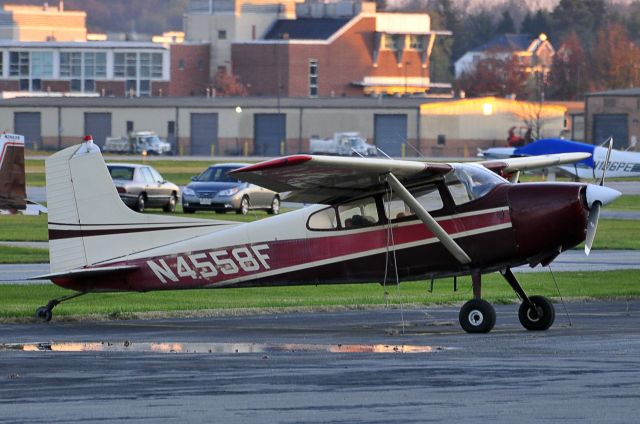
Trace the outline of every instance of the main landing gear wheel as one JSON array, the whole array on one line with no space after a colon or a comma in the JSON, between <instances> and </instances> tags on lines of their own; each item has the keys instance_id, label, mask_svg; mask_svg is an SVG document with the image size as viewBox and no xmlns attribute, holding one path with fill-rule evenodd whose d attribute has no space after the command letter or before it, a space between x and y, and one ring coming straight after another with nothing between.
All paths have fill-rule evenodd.
<instances>
[{"instance_id":1,"label":"main landing gear wheel","mask_svg":"<svg viewBox=\"0 0 640 424\"><path fill-rule=\"evenodd\" d=\"M462 307L459 314L459 322L464 330L469 333L489 333L493 328L496 321L496 312L492 305L487 301L480 299L474 299L465 303Z\"/></svg>"},{"instance_id":2,"label":"main landing gear wheel","mask_svg":"<svg viewBox=\"0 0 640 424\"><path fill-rule=\"evenodd\" d=\"M535 308L531 308L525 301L520 306L518 314L520 322L525 329L532 331L543 331L549 329L552 325L555 319L555 310L553 305L548 298L541 296L532 296L528 298Z\"/></svg>"}]
</instances>

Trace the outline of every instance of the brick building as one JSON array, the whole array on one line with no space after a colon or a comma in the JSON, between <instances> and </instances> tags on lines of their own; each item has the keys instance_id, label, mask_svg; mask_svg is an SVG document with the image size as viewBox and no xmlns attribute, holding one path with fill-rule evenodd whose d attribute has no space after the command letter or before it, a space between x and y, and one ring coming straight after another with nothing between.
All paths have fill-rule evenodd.
<instances>
[{"instance_id":1,"label":"brick building","mask_svg":"<svg viewBox=\"0 0 640 424\"><path fill-rule=\"evenodd\" d=\"M423 93L442 85L431 82L429 75L429 59L436 35L450 35L449 31L431 31L429 14L377 13L374 2L355 0L342 0L334 2L319 0L291 1L269 4L264 0L212 0L208 2L192 0L191 9L185 18L187 39L210 41L212 54L211 75L221 69L231 70L246 85L250 95L288 97L354 96L373 94L400 94Z\"/></svg>"}]
</instances>

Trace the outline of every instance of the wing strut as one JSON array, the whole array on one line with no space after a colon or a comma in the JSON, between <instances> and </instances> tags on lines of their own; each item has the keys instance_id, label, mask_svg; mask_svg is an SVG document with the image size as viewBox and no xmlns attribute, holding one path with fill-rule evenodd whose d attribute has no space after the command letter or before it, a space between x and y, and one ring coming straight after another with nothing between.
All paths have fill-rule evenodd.
<instances>
[{"instance_id":1,"label":"wing strut","mask_svg":"<svg viewBox=\"0 0 640 424\"><path fill-rule=\"evenodd\" d=\"M448 251L462 264L469 264L472 260L466 253L453 239L422 206L400 182L392 173L386 173L387 181L392 188L398 195L416 214L430 231L432 231Z\"/></svg>"}]
</instances>

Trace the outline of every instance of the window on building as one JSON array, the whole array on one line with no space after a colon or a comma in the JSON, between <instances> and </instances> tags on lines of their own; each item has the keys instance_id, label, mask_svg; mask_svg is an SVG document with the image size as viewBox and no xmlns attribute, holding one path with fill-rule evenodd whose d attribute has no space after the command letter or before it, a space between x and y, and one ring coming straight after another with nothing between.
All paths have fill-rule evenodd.
<instances>
[{"instance_id":1,"label":"window on building","mask_svg":"<svg viewBox=\"0 0 640 424\"><path fill-rule=\"evenodd\" d=\"M314 59L309 59L309 94L312 98L318 96L318 60Z\"/></svg>"},{"instance_id":2,"label":"window on building","mask_svg":"<svg viewBox=\"0 0 640 424\"><path fill-rule=\"evenodd\" d=\"M39 78L51 78L53 75L53 52L31 52L31 76Z\"/></svg>"},{"instance_id":3,"label":"window on building","mask_svg":"<svg viewBox=\"0 0 640 424\"><path fill-rule=\"evenodd\" d=\"M136 93L136 80L126 80L125 86L126 94L127 95L135 95Z\"/></svg>"},{"instance_id":4,"label":"window on building","mask_svg":"<svg viewBox=\"0 0 640 424\"><path fill-rule=\"evenodd\" d=\"M12 51L10 54L10 58L9 73L11 77L29 77L29 52L19 51L20 52Z\"/></svg>"},{"instance_id":5,"label":"window on building","mask_svg":"<svg viewBox=\"0 0 640 424\"><path fill-rule=\"evenodd\" d=\"M114 76L117 77L124 77L125 75L125 54L123 53L115 53L114 56Z\"/></svg>"},{"instance_id":6,"label":"window on building","mask_svg":"<svg viewBox=\"0 0 640 424\"><path fill-rule=\"evenodd\" d=\"M204 61L201 59L199 59L197 64L198 70L202 71L203 69L204 71Z\"/></svg>"},{"instance_id":7,"label":"window on building","mask_svg":"<svg viewBox=\"0 0 640 424\"><path fill-rule=\"evenodd\" d=\"M616 107L617 101L617 99L613 98L605 98L604 101L604 107L608 108L612 108Z\"/></svg>"},{"instance_id":8,"label":"window on building","mask_svg":"<svg viewBox=\"0 0 640 424\"><path fill-rule=\"evenodd\" d=\"M83 90L85 92L95 92L96 90L95 80L93 79L84 79L83 81L84 85Z\"/></svg>"},{"instance_id":9,"label":"window on building","mask_svg":"<svg viewBox=\"0 0 640 424\"><path fill-rule=\"evenodd\" d=\"M394 50L395 46L393 38L393 35L389 34L384 34L384 48L390 50Z\"/></svg>"},{"instance_id":10,"label":"window on building","mask_svg":"<svg viewBox=\"0 0 640 424\"><path fill-rule=\"evenodd\" d=\"M168 121L167 130L169 136L174 136L176 135L175 126L175 121Z\"/></svg>"},{"instance_id":11,"label":"window on building","mask_svg":"<svg viewBox=\"0 0 640 424\"><path fill-rule=\"evenodd\" d=\"M4 55L0 50L0 75L4 75Z\"/></svg>"},{"instance_id":12,"label":"window on building","mask_svg":"<svg viewBox=\"0 0 640 424\"><path fill-rule=\"evenodd\" d=\"M42 80L38 78L35 78L31 80L31 91L42 91Z\"/></svg>"},{"instance_id":13,"label":"window on building","mask_svg":"<svg viewBox=\"0 0 640 424\"><path fill-rule=\"evenodd\" d=\"M70 91L75 92L81 92L82 90L82 80L77 78L74 78L70 80Z\"/></svg>"},{"instance_id":14,"label":"window on building","mask_svg":"<svg viewBox=\"0 0 640 424\"><path fill-rule=\"evenodd\" d=\"M151 84L150 80L140 80L140 84L139 95L142 96L150 96L151 94Z\"/></svg>"},{"instance_id":15,"label":"window on building","mask_svg":"<svg viewBox=\"0 0 640 424\"><path fill-rule=\"evenodd\" d=\"M132 121L126 121L126 133L128 134L134 131L134 122Z\"/></svg>"},{"instance_id":16,"label":"window on building","mask_svg":"<svg viewBox=\"0 0 640 424\"><path fill-rule=\"evenodd\" d=\"M179 59L178 64L178 68L180 71L184 71L185 67L185 64L184 59Z\"/></svg>"},{"instance_id":17,"label":"window on building","mask_svg":"<svg viewBox=\"0 0 640 424\"><path fill-rule=\"evenodd\" d=\"M409 48L413 50L417 50L420 51L424 50L425 45L424 40L425 42L425 37L421 35L410 35L409 43Z\"/></svg>"},{"instance_id":18,"label":"window on building","mask_svg":"<svg viewBox=\"0 0 640 424\"><path fill-rule=\"evenodd\" d=\"M106 53L94 52L84 52L84 78L106 78Z\"/></svg>"},{"instance_id":19,"label":"window on building","mask_svg":"<svg viewBox=\"0 0 640 424\"><path fill-rule=\"evenodd\" d=\"M138 76L137 69L137 54L135 53L125 53L125 65L126 77L134 77L134 78Z\"/></svg>"},{"instance_id":20,"label":"window on building","mask_svg":"<svg viewBox=\"0 0 640 424\"><path fill-rule=\"evenodd\" d=\"M224 40L228 37L227 36L226 30L219 30L218 33L218 39L220 40Z\"/></svg>"},{"instance_id":21,"label":"window on building","mask_svg":"<svg viewBox=\"0 0 640 424\"><path fill-rule=\"evenodd\" d=\"M82 75L82 52L60 52L60 77L73 77L80 78Z\"/></svg>"},{"instance_id":22,"label":"window on building","mask_svg":"<svg viewBox=\"0 0 640 424\"><path fill-rule=\"evenodd\" d=\"M139 54L140 60L140 77L145 78L149 78L151 74L151 54L149 53L141 53Z\"/></svg>"},{"instance_id":23,"label":"window on building","mask_svg":"<svg viewBox=\"0 0 640 424\"><path fill-rule=\"evenodd\" d=\"M162 78L163 74L163 57L162 53L152 53L151 56L152 63L151 66L151 77L154 78Z\"/></svg>"}]
</instances>

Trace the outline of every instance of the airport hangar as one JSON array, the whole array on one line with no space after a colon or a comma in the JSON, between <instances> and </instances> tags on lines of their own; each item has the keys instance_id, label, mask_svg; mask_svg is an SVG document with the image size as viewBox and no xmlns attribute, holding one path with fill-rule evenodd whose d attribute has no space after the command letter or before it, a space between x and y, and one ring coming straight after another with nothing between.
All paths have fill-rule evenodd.
<instances>
[{"instance_id":1,"label":"airport hangar","mask_svg":"<svg viewBox=\"0 0 640 424\"><path fill-rule=\"evenodd\" d=\"M24 97L0 100L0 130L26 135L27 148L38 150L55 150L80 142L84 134L92 134L96 143L101 146L108 136L125 136L129 131L151 130L170 141L179 155L230 156L237 155L274 156L307 152L309 138L316 136L327 138L338 132L357 131L392 157L413 157L421 155L428 157L455 157L474 156L477 148L506 145L508 128L526 126L524 121L535 116L542 128L542 135L546 137L558 136L566 126L567 106L559 104L541 104L491 97L468 99L439 99L383 97L337 98L212 97Z\"/></svg>"}]
</instances>

